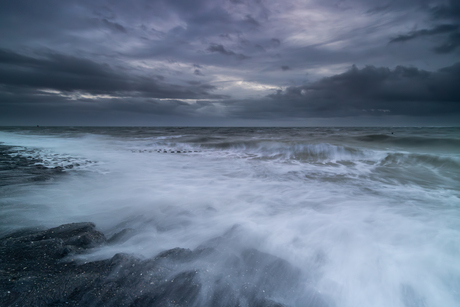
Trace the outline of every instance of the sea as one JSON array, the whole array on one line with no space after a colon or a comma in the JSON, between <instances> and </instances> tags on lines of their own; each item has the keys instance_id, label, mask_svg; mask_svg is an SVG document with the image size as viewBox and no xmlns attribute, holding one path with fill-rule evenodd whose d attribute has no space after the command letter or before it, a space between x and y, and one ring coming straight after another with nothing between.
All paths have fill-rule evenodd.
<instances>
[{"instance_id":1,"label":"sea","mask_svg":"<svg viewBox=\"0 0 460 307\"><path fill-rule=\"evenodd\" d=\"M222 279L236 293L249 285L273 300L286 306L385 307L460 307L460 127L416 127L352 128L330 127L288 128L106 127L0 127L0 237L24 227L51 227L74 222L91 222L108 237L127 228L131 235L121 242L93 249L90 253L78 256L80 261L88 262L111 258L118 253L127 253L146 260L166 250L178 247L192 250L212 245L220 251L198 260L193 265L209 273L203 281L202 295L209 295ZM249 267L237 269L228 266L250 249L258 252ZM281 259L281 265L269 275L259 264L268 259Z\"/></svg>"}]
</instances>

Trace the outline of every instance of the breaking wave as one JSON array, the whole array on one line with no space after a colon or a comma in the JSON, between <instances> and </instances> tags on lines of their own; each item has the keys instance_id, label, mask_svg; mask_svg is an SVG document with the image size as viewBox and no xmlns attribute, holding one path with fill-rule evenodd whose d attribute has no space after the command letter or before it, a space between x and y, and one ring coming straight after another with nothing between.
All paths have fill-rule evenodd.
<instances>
[{"instance_id":1,"label":"breaking wave","mask_svg":"<svg viewBox=\"0 0 460 307\"><path fill-rule=\"evenodd\" d=\"M400 129L393 134L382 128L319 129L169 128L57 128L23 132L19 129L1 133L0 176L10 175L10 185L0 185L0 234L26 227L53 227L65 223L91 221L108 237L120 239L78 255L78 260L91 265L97 260L111 262L121 260L127 266L153 291L174 285L183 293L181 285L201 284L202 305L223 306L211 298L218 297L229 306L281 306L327 306L331 307L374 306L414 307L459 306L458 288L460 277L459 255L460 155L457 146L458 130ZM164 271L150 275L143 269L154 262L168 265ZM26 178L42 176L55 179L39 184ZM132 254L148 260L139 261L126 255L113 257L118 253ZM137 279L123 279L128 290ZM97 276L101 282L113 283L113 279ZM153 277L162 278L154 287L150 282ZM170 262L155 262L166 255ZM30 164L38 168L27 172ZM55 175L55 168L65 175Z\"/></svg>"},{"instance_id":2,"label":"breaking wave","mask_svg":"<svg viewBox=\"0 0 460 307\"><path fill-rule=\"evenodd\" d=\"M243 141L239 142L221 142L200 144L193 146L186 144L166 144L165 150L169 151L173 148L186 153L190 150L193 152L197 151L210 154L218 154L243 158L272 159L289 161L294 160L306 162L322 162L369 159L379 153L373 151L344 146L339 146L326 143L311 144L299 143L287 143L271 141ZM162 147L159 143L157 146Z\"/></svg>"},{"instance_id":3,"label":"breaking wave","mask_svg":"<svg viewBox=\"0 0 460 307\"><path fill-rule=\"evenodd\" d=\"M93 161L82 157L76 157L69 154L57 153L50 150L29 148L23 147L11 147L4 151L4 153L12 158L12 160L23 159L27 160L29 165L33 165L52 169L59 168L64 170L77 169L84 170L91 169L91 166L98 163L97 161Z\"/></svg>"}]
</instances>

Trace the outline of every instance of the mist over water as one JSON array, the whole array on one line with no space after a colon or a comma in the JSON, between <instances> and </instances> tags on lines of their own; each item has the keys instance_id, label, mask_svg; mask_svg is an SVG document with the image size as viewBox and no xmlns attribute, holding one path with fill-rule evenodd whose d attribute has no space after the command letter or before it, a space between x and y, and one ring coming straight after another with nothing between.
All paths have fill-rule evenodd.
<instances>
[{"instance_id":1,"label":"mist over water","mask_svg":"<svg viewBox=\"0 0 460 307\"><path fill-rule=\"evenodd\" d=\"M0 195L0 235L25 227L38 226L51 227L70 222L91 221L108 237L124 229L131 229L123 242L93 250L91 254L80 256L82 262L106 259L121 252L148 258L175 247L195 249L213 247L214 251L189 264L211 272L200 294L204 303L210 292L217 291L222 280L236 290L249 283L268 297L289 306L399 306L403 307L460 306L460 144L460 129L456 128L31 128L1 128L0 133L2 160ZM276 257L286 261L290 266L278 266L269 272L276 274L276 284L268 282L259 269L265 263L272 263Z\"/></svg>"}]
</instances>

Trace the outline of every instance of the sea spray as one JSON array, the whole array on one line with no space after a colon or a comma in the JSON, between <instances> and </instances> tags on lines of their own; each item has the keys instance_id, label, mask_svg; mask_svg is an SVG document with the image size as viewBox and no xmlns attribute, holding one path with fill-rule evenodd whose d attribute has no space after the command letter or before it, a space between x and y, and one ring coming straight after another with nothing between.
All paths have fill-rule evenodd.
<instances>
[{"instance_id":1,"label":"sea spray","mask_svg":"<svg viewBox=\"0 0 460 307\"><path fill-rule=\"evenodd\" d=\"M82 262L110 259L117 253L127 253L143 259L150 259L165 251L178 247L196 251L213 249L190 262L175 267L174 274L186 273L194 269L210 272L193 278L202 285L196 303L212 304L208 297L223 296L229 303L249 300L243 286L251 288L262 298L265 289L268 294L263 298L291 306L303 306L314 301L319 306L457 306L460 302L457 290L460 278L459 251L460 234L458 129L428 129L405 128L390 129L362 128L265 128L45 128L41 130L3 128L0 139L7 146L5 163L12 166L18 158L29 159L35 166L60 171L34 181L27 176L32 170L20 165L13 169L2 169L3 174L23 172L23 179L1 187L2 234L27 226L53 227L60 224L81 221L91 221L108 237L129 228L129 235L119 242L94 248L90 253L75 255ZM271 272L264 269L278 258L288 266ZM263 278L267 271L280 277L276 285Z\"/></svg>"}]
</instances>

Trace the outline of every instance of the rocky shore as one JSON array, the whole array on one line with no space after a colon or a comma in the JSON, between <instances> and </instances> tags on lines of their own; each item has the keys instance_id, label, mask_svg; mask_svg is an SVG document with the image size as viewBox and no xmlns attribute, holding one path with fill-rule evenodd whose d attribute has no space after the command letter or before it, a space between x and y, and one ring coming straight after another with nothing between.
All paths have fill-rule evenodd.
<instances>
[{"instance_id":1,"label":"rocky shore","mask_svg":"<svg viewBox=\"0 0 460 307\"><path fill-rule=\"evenodd\" d=\"M90 223L73 223L46 230L30 229L18 231L0 239L0 306L261 306L273 307L286 305L276 301L276 297L287 297L299 294L296 285L299 275L298 271L285 261L276 257L251 249L246 250L237 256L229 257L222 272L217 273L203 268L203 261L212 267L212 258L218 251L218 244L193 250L178 248L165 251L153 258L145 260L126 254L116 254L110 259L85 263L77 262L74 257L88 252L92 249L109 244L114 244L125 235L125 230L108 239ZM307 290L303 296L305 303L301 306L330 306L317 292Z\"/></svg>"}]
</instances>

